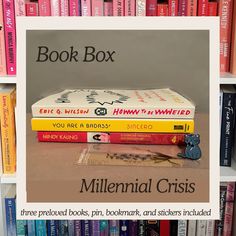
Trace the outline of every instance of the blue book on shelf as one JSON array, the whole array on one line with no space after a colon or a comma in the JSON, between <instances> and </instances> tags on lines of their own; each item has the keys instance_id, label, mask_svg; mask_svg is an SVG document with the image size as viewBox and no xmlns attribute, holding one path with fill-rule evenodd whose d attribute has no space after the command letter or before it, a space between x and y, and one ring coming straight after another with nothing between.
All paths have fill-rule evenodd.
<instances>
[{"instance_id":1,"label":"blue book on shelf","mask_svg":"<svg viewBox=\"0 0 236 236\"><path fill-rule=\"evenodd\" d=\"M75 229L74 220L68 220L68 235L70 236L74 236L75 232L74 227Z\"/></svg>"},{"instance_id":2,"label":"blue book on shelf","mask_svg":"<svg viewBox=\"0 0 236 236\"><path fill-rule=\"evenodd\" d=\"M36 232L36 236L47 236L46 227L46 221L44 220L36 220L35 223Z\"/></svg>"},{"instance_id":3,"label":"blue book on shelf","mask_svg":"<svg viewBox=\"0 0 236 236\"><path fill-rule=\"evenodd\" d=\"M89 220L82 220L81 223L81 231L83 236L92 236L91 231L90 224Z\"/></svg>"},{"instance_id":4,"label":"blue book on shelf","mask_svg":"<svg viewBox=\"0 0 236 236\"><path fill-rule=\"evenodd\" d=\"M47 236L59 236L59 221L57 220L47 220Z\"/></svg>"},{"instance_id":5,"label":"blue book on shelf","mask_svg":"<svg viewBox=\"0 0 236 236\"><path fill-rule=\"evenodd\" d=\"M128 231L129 221L127 220L120 220L120 236L128 236Z\"/></svg>"},{"instance_id":6,"label":"blue book on shelf","mask_svg":"<svg viewBox=\"0 0 236 236\"><path fill-rule=\"evenodd\" d=\"M60 220L59 223L59 235L68 236L68 221L66 220Z\"/></svg>"},{"instance_id":7,"label":"blue book on shelf","mask_svg":"<svg viewBox=\"0 0 236 236\"><path fill-rule=\"evenodd\" d=\"M35 224L35 220L27 220L27 226L28 236L36 236Z\"/></svg>"},{"instance_id":8,"label":"blue book on shelf","mask_svg":"<svg viewBox=\"0 0 236 236\"><path fill-rule=\"evenodd\" d=\"M16 198L15 186L11 186L5 197L5 204L6 222L7 236L15 236L17 235L16 218L16 205L15 196Z\"/></svg>"},{"instance_id":9,"label":"blue book on shelf","mask_svg":"<svg viewBox=\"0 0 236 236\"><path fill-rule=\"evenodd\" d=\"M17 236L23 236L27 235L27 221L25 220L18 220L16 221L17 227Z\"/></svg>"}]
</instances>

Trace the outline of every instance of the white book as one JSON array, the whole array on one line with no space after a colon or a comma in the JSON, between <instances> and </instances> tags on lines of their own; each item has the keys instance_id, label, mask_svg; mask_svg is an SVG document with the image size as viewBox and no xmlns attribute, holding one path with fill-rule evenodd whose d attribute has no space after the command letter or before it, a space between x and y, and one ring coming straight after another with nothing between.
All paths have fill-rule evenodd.
<instances>
[{"instance_id":1,"label":"white book","mask_svg":"<svg viewBox=\"0 0 236 236\"><path fill-rule=\"evenodd\" d=\"M186 235L191 236L196 236L196 229L197 221L195 220L189 220L188 223L188 234Z\"/></svg>"},{"instance_id":2,"label":"white book","mask_svg":"<svg viewBox=\"0 0 236 236\"><path fill-rule=\"evenodd\" d=\"M137 119L194 119L195 105L188 99L176 92L168 88L164 89L142 90L101 90L85 89L65 90L62 92L45 97L32 105L32 111L33 117L66 117L79 118L123 118L130 119L128 118Z\"/></svg>"},{"instance_id":3,"label":"white book","mask_svg":"<svg viewBox=\"0 0 236 236\"><path fill-rule=\"evenodd\" d=\"M197 232L196 236L206 236L206 230L207 224L207 220L197 220Z\"/></svg>"},{"instance_id":4,"label":"white book","mask_svg":"<svg viewBox=\"0 0 236 236\"><path fill-rule=\"evenodd\" d=\"M181 236L186 236L187 234L187 220L178 220L178 234L176 235Z\"/></svg>"},{"instance_id":5,"label":"white book","mask_svg":"<svg viewBox=\"0 0 236 236\"><path fill-rule=\"evenodd\" d=\"M215 225L215 221L213 220L207 220L206 231L206 236L214 236Z\"/></svg>"}]
</instances>

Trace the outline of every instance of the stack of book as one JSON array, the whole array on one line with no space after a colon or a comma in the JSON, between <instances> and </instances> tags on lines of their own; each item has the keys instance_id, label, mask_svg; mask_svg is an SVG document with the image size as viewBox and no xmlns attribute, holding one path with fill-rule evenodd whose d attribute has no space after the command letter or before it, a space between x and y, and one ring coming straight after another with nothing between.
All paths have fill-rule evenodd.
<instances>
[{"instance_id":1,"label":"stack of book","mask_svg":"<svg viewBox=\"0 0 236 236\"><path fill-rule=\"evenodd\" d=\"M68 90L49 96L40 100L32 105L32 129L38 132L38 141L55 142L109 143L122 144L140 144L183 145L185 140L185 133L194 133L194 123L195 107L193 103L178 93L168 88L163 89L143 90L96 90L90 89Z\"/></svg>"}]
</instances>

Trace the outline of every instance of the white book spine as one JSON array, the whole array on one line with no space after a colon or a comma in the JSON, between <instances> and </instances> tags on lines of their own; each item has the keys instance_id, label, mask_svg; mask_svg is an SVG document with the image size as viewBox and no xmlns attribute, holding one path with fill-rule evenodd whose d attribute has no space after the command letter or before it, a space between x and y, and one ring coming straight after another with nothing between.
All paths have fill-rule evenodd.
<instances>
[{"instance_id":1,"label":"white book spine","mask_svg":"<svg viewBox=\"0 0 236 236\"><path fill-rule=\"evenodd\" d=\"M198 220L197 223L197 232L196 236L206 236L206 232L207 220Z\"/></svg>"},{"instance_id":2,"label":"white book spine","mask_svg":"<svg viewBox=\"0 0 236 236\"><path fill-rule=\"evenodd\" d=\"M187 234L187 220L178 220L178 236L186 236Z\"/></svg>"},{"instance_id":3,"label":"white book spine","mask_svg":"<svg viewBox=\"0 0 236 236\"><path fill-rule=\"evenodd\" d=\"M188 236L196 236L196 229L197 221L195 220L189 220L188 223Z\"/></svg>"},{"instance_id":4,"label":"white book spine","mask_svg":"<svg viewBox=\"0 0 236 236\"><path fill-rule=\"evenodd\" d=\"M206 231L206 236L214 236L215 221L213 220L207 220Z\"/></svg>"}]
</instances>

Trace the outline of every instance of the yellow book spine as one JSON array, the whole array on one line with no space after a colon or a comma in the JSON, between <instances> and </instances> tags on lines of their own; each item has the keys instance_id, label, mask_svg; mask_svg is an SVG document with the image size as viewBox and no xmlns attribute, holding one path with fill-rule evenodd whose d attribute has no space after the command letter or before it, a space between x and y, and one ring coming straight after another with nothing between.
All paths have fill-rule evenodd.
<instances>
[{"instance_id":1,"label":"yellow book spine","mask_svg":"<svg viewBox=\"0 0 236 236\"><path fill-rule=\"evenodd\" d=\"M16 147L15 120L14 113L15 105L14 107L15 101L15 90L14 92L7 94L0 94L0 109L1 131L2 149L3 169L3 173L8 174L10 174L15 173L16 169Z\"/></svg>"},{"instance_id":2,"label":"yellow book spine","mask_svg":"<svg viewBox=\"0 0 236 236\"><path fill-rule=\"evenodd\" d=\"M151 132L174 133L194 133L194 120L171 120L167 119L159 120L141 120L109 119L56 119L36 118L32 118L32 130L37 131L74 131L97 132Z\"/></svg>"}]
</instances>

